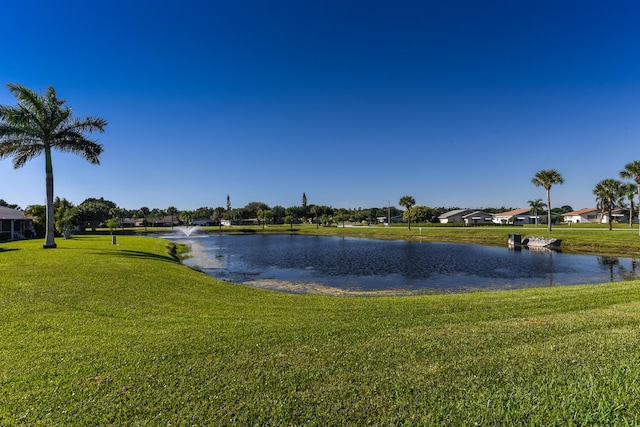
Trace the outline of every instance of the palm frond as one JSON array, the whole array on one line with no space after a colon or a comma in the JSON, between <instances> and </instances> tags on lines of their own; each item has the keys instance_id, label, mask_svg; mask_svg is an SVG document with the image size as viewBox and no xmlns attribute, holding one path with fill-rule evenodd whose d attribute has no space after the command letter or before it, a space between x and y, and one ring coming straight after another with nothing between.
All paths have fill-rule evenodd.
<instances>
[{"instance_id":1,"label":"palm frond","mask_svg":"<svg viewBox=\"0 0 640 427\"><path fill-rule=\"evenodd\" d=\"M37 147L32 145L23 148L16 151L13 157L13 165L15 169L22 167L29 161L38 156L42 154L43 151L41 147Z\"/></svg>"}]
</instances>

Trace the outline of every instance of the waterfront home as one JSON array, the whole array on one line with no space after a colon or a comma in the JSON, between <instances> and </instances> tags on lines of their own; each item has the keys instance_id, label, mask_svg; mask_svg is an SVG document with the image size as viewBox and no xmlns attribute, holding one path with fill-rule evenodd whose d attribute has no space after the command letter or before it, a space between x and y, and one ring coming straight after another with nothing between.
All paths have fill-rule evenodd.
<instances>
[{"instance_id":1,"label":"waterfront home","mask_svg":"<svg viewBox=\"0 0 640 427\"><path fill-rule=\"evenodd\" d=\"M608 223L608 215L606 210L595 208L586 208L570 212L563 214L563 221L570 224L587 223ZM611 216L615 222L625 222L626 218L621 209L614 209Z\"/></svg>"},{"instance_id":2,"label":"waterfront home","mask_svg":"<svg viewBox=\"0 0 640 427\"><path fill-rule=\"evenodd\" d=\"M533 215L531 212L531 208L521 208L508 211L494 214L493 218L493 222L499 224L511 224L518 225L531 224L535 224L540 223L541 215Z\"/></svg>"}]
</instances>

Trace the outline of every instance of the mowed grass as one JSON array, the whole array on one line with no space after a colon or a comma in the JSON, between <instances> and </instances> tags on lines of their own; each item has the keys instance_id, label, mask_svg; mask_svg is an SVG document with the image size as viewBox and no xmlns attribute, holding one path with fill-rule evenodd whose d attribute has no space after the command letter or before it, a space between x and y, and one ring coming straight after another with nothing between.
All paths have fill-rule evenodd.
<instances>
[{"instance_id":1,"label":"mowed grass","mask_svg":"<svg viewBox=\"0 0 640 427\"><path fill-rule=\"evenodd\" d=\"M165 240L121 235L115 247L108 236L84 236L58 241L58 249L41 250L42 241L0 243L0 425L319 425L640 425L640 282L634 281L587 286L403 297L355 298L285 294L224 283L174 262L166 252Z\"/></svg>"}]
</instances>

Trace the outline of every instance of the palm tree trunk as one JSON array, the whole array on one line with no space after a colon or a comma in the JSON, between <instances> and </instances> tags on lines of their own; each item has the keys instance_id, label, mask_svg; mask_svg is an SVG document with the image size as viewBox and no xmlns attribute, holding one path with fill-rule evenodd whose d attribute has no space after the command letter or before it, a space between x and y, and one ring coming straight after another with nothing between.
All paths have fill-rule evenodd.
<instances>
[{"instance_id":1,"label":"palm tree trunk","mask_svg":"<svg viewBox=\"0 0 640 427\"><path fill-rule=\"evenodd\" d=\"M551 232L552 230L551 217L551 213L550 194L550 189L547 189L547 196L548 220L548 231Z\"/></svg>"},{"instance_id":2,"label":"palm tree trunk","mask_svg":"<svg viewBox=\"0 0 640 427\"><path fill-rule=\"evenodd\" d=\"M608 203L608 210L607 208L608 214L608 226L609 231L612 231L612 206L613 202L611 199Z\"/></svg>"},{"instance_id":3,"label":"palm tree trunk","mask_svg":"<svg viewBox=\"0 0 640 427\"><path fill-rule=\"evenodd\" d=\"M54 237L54 197L53 172L46 172L46 223L45 242L42 248L56 248L56 245Z\"/></svg>"},{"instance_id":4,"label":"palm tree trunk","mask_svg":"<svg viewBox=\"0 0 640 427\"><path fill-rule=\"evenodd\" d=\"M638 198L639 202L638 207L638 213L639 231L639 236L640 234L640 179L639 181L637 177L636 179L638 190Z\"/></svg>"}]
</instances>

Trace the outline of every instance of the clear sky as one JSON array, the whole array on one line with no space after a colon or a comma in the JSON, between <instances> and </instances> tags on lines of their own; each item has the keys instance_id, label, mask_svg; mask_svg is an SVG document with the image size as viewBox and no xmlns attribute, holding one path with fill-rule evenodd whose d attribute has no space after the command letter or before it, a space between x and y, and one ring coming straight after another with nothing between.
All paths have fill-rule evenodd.
<instances>
[{"instance_id":1,"label":"clear sky","mask_svg":"<svg viewBox=\"0 0 640 427\"><path fill-rule=\"evenodd\" d=\"M615 178L627 162L640 159L640 3L636 1L456 0L389 1L99 0L1 0L0 33L4 41L0 56L0 104L16 105L5 83L18 83L42 92L51 84L79 117L96 115L109 121L105 134L94 135L105 149L98 167L74 155L54 153L55 194L78 204L88 197L103 197L131 210L139 207L193 209L204 206L225 206L227 193L234 208L256 201L287 207L301 204L303 191L311 204L351 208L397 205L401 196L413 195L418 205L470 207L526 207L530 199L545 198L545 190L530 183L538 170L557 168L566 180L552 189L552 206L570 205L576 209L595 206L592 190L601 179ZM0 160L0 198L24 207L45 202L44 158L39 158L15 171L10 160Z\"/></svg>"}]
</instances>

